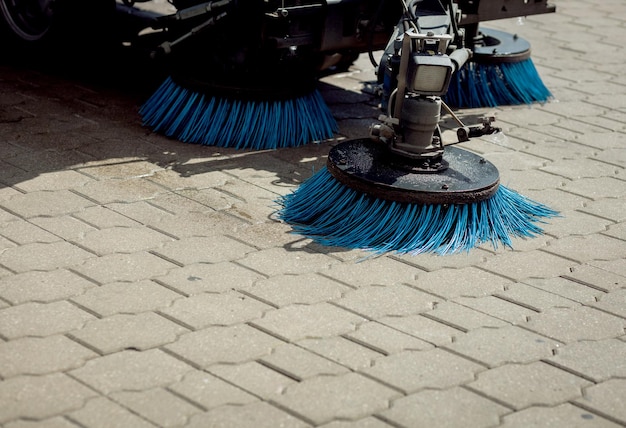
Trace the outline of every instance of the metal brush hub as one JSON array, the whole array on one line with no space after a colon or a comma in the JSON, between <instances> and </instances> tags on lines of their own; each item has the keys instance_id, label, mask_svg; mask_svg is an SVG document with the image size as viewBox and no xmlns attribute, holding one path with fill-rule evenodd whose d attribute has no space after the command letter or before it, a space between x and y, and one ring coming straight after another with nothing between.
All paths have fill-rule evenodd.
<instances>
[{"instance_id":1,"label":"metal brush hub","mask_svg":"<svg viewBox=\"0 0 626 428\"><path fill-rule=\"evenodd\" d=\"M502 63L519 62L530 58L531 45L528 41L516 35L502 31L490 29L485 29L481 28L479 35L474 40L474 45L472 46L473 54L472 61L482 63Z\"/></svg>"},{"instance_id":2,"label":"metal brush hub","mask_svg":"<svg viewBox=\"0 0 626 428\"><path fill-rule=\"evenodd\" d=\"M374 197L397 202L423 204L466 204L478 202L490 198L497 191L499 183L499 173L495 166L478 155L456 147L446 147L438 168L427 168L420 170L415 163L413 168L408 168L408 161L390 152L386 146L368 139L356 139L341 143L331 149L328 158L327 167L332 176L346 186L359 192L366 193Z\"/></svg>"}]
</instances>

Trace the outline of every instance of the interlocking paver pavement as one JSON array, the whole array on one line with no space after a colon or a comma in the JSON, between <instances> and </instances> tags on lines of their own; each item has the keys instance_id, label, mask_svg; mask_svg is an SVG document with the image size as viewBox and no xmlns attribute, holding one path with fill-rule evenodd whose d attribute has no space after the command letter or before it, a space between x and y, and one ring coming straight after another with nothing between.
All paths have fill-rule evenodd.
<instances>
[{"instance_id":1,"label":"interlocking paver pavement","mask_svg":"<svg viewBox=\"0 0 626 428\"><path fill-rule=\"evenodd\" d=\"M515 239L514 250L485 246L453 256L395 255L368 258L366 252L322 247L300 237L273 218L275 200L323 166L332 141L276 151L244 152L179 143L143 129L136 109L152 89L142 76L129 76L131 83L76 73L72 76L2 62L0 66L0 424L3 428L150 427L292 427L357 428L468 427L626 427L626 136L626 54L622 41L626 35L626 3L620 0L556 2L558 13L483 24L520 34L532 43L534 63L556 100L543 105L457 111L463 120L494 111L504 135L475 139L465 145L498 165L505 185L561 211L562 215L545 225L546 235L530 240ZM363 89L376 78L365 54L348 71L323 78L320 88L339 122L339 139L365 136L378 111L374 97ZM444 127L455 125L444 115Z\"/></svg>"}]
</instances>

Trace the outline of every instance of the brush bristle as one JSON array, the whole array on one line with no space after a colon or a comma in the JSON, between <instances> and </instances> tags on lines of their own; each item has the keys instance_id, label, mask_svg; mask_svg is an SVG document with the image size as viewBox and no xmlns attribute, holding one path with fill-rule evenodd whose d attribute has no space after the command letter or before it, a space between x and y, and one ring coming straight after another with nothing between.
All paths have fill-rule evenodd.
<instances>
[{"instance_id":1,"label":"brush bristle","mask_svg":"<svg viewBox=\"0 0 626 428\"><path fill-rule=\"evenodd\" d=\"M326 246L368 250L378 254L389 252L414 254L427 253L448 254L467 251L483 243L491 243L495 249L500 245L512 247L511 237L534 237L544 232L538 225L543 219L559 215L556 211L529 199L501 185L493 197L474 204L424 205L394 202L375 198L351 189L338 182L325 167L291 193L279 199L280 209L277 216L291 226L295 232Z\"/></svg>"},{"instance_id":2,"label":"brush bristle","mask_svg":"<svg viewBox=\"0 0 626 428\"><path fill-rule=\"evenodd\" d=\"M453 75L448 91L443 100L448 104L455 107L464 108L496 107L502 105L510 105L531 104L535 102L546 102L553 96L543 83L531 59L530 58L522 61L509 63L479 63L471 62L459 71Z\"/></svg>"},{"instance_id":3,"label":"brush bristle","mask_svg":"<svg viewBox=\"0 0 626 428\"><path fill-rule=\"evenodd\" d=\"M169 77L146 102L140 110L144 125L159 133L185 142L230 148L260 150L299 146L314 141L320 141L331 138L338 129L337 124L319 92L315 90L307 95L285 100L267 101L247 101L222 97L214 97L183 88Z\"/></svg>"}]
</instances>

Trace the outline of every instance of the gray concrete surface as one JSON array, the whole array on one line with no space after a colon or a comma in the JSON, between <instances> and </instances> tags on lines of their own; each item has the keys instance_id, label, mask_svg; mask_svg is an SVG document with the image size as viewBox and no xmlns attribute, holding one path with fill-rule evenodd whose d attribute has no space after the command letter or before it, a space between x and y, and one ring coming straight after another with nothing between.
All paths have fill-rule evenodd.
<instances>
[{"instance_id":1,"label":"gray concrete surface","mask_svg":"<svg viewBox=\"0 0 626 428\"><path fill-rule=\"evenodd\" d=\"M558 13L492 23L494 27L516 32L532 42L534 62L556 99L548 104L494 109L507 138L474 140L466 146L497 164L506 185L561 211L563 216L546 224L546 235L532 240L516 240L514 250L482 247L465 254L442 257L387 255L357 263L366 253L316 246L273 219L274 201L323 165L330 143L268 152L239 152L185 144L155 135L140 126L138 93L6 65L0 67L0 426L7 428L46 427L377 427L609 427L626 425L626 183L625 178L626 66L626 2L573 0L557 3ZM321 89L341 125L337 139L363 136L378 113L373 98L361 89L375 76L365 55L348 72L323 79ZM468 120L489 110L465 110L458 113Z\"/></svg>"}]
</instances>

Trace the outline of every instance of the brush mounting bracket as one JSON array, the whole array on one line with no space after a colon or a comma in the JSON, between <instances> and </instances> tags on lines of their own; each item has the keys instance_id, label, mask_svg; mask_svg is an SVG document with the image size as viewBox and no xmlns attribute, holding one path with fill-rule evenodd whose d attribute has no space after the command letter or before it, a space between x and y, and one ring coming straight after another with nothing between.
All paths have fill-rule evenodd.
<instances>
[{"instance_id":1,"label":"brush mounting bracket","mask_svg":"<svg viewBox=\"0 0 626 428\"><path fill-rule=\"evenodd\" d=\"M499 173L495 166L477 154L455 147L448 147L441 158L432 160L428 168L419 168L418 164L406 162L406 158L396 155L389 151L386 146L366 138L346 141L332 148L328 155L327 167L330 174L343 184L353 189L377 198L400 202L426 204L461 204L478 202L489 198L497 191L499 183Z\"/></svg>"}]
</instances>

